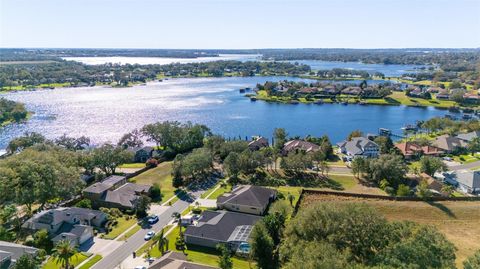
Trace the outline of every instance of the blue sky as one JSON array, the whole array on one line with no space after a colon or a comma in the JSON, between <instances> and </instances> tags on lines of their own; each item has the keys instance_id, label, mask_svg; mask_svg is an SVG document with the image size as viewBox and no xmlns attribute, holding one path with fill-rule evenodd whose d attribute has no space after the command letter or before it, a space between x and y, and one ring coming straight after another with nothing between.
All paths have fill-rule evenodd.
<instances>
[{"instance_id":1,"label":"blue sky","mask_svg":"<svg viewBox=\"0 0 480 269\"><path fill-rule=\"evenodd\" d=\"M338 0L334 1L318 0L262 0L171 0L167 1L141 0L0 0L0 47L80 47L103 48L297 48L301 47L318 48L332 48L336 47L359 48L449 47L480 47L480 0Z\"/></svg>"}]
</instances>

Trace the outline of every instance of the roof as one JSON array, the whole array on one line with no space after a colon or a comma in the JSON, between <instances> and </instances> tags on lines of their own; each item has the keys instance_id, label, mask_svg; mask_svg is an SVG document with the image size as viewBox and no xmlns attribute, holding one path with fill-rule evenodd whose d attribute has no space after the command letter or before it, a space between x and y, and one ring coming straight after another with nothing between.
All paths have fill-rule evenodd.
<instances>
[{"instance_id":1,"label":"roof","mask_svg":"<svg viewBox=\"0 0 480 269\"><path fill-rule=\"evenodd\" d=\"M433 145L441 149L449 151L452 151L458 148L467 146L466 145L466 143L462 140L456 137L454 137L447 135L444 135L437 137L435 141L434 140Z\"/></svg>"},{"instance_id":2,"label":"roof","mask_svg":"<svg viewBox=\"0 0 480 269\"><path fill-rule=\"evenodd\" d=\"M0 262L3 258L10 257L11 257L12 260L16 260L24 254L35 255L37 254L38 250L37 248L26 246L9 242L4 241L0 241Z\"/></svg>"},{"instance_id":3,"label":"roof","mask_svg":"<svg viewBox=\"0 0 480 269\"><path fill-rule=\"evenodd\" d=\"M366 147L377 147L378 149L378 145L374 142L364 137L355 137L351 139L353 140L348 141L344 141L337 144L340 148L345 148L346 152L352 155L362 155Z\"/></svg>"},{"instance_id":4,"label":"roof","mask_svg":"<svg viewBox=\"0 0 480 269\"><path fill-rule=\"evenodd\" d=\"M288 152L296 150L302 150L308 152L320 150L318 149L321 148L317 145L313 143L307 141L301 140L293 140L286 142L283 147L284 152Z\"/></svg>"},{"instance_id":5,"label":"roof","mask_svg":"<svg viewBox=\"0 0 480 269\"><path fill-rule=\"evenodd\" d=\"M258 137L257 137L253 140L250 143L249 141L248 147L251 149L258 149L263 147L267 147L269 144L268 140L265 138L260 136Z\"/></svg>"},{"instance_id":6,"label":"roof","mask_svg":"<svg viewBox=\"0 0 480 269\"><path fill-rule=\"evenodd\" d=\"M122 181L126 180L126 177L124 176L113 175L106 178L100 182L95 183L84 189L84 192L93 193L102 193L116 185Z\"/></svg>"},{"instance_id":7,"label":"roof","mask_svg":"<svg viewBox=\"0 0 480 269\"><path fill-rule=\"evenodd\" d=\"M62 240L68 240L73 242L77 240L80 237L87 231L93 234L93 229L91 226L85 225L73 225L75 226L71 226L70 230L66 231L64 231L60 233L51 240L55 242Z\"/></svg>"},{"instance_id":8,"label":"roof","mask_svg":"<svg viewBox=\"0 0 480 269\"><path fill-rule=\"evenodd\" d=\"M259 216L241 213L225 211L211 211L207 210L202 213L197 225L187 226L185 233L186 236L191 236L213 240L220 242L227 242L238 226L243 226L247 225L252 226L262 218Z\"/></svg>"},{"instance_id":9,"label":"roof","mask_svg":"<svg viewBox=\"0 0 480 269\"><path fill-rule=\"evenodd\" d=\"M72 216L74 216L82 220L91 220L95 218L99 218L98 219L106 217L106 214L101 211L83 208L73 207L58 207L60 208L51 209L37 213L31 218L24 223L23 227L31 229L36 229L36 223L47 224L47 225L56 224L70 220Z\"/></svg>"},{"instance_id":10,"label":"roof","mask_svg":"<svg viewBox=\"0 0 480 269\"><path fill-rule=\"evenodd\" d=\"M480 171L460 170L456 172L456 178L457 182L458 182L473 189L480 188Z\"/></svg>"},{"instance_id":11,"label":"roof","mask_svg":"<svg viewBox=\"0 0 480 269\"><path fill-rule=\"evenodd\" d=\"M458 138L462 140L470 142L471 141L475 138L480 137L480 131L472 131L474 132L465 133L457 135L457 139Z\"/></svg>"},{"instance_id":12,"label":"roof","mask_svg":"<svg viewBox=\"0 0 480 269\"><path fill-rule=\"evenodd\" d=\"M402 153L405 156L409 156L414 155L418 153L426 155L433 155L442 154L445 152L444 151L437 147L431 146L429 145L425 146L421 146L415 143L411 142L403 142L405 143L401 143L395 144L395 147L399 149Z\"/></svg>"},{"instance_id":13,"label":"roof","mask_svg":"<svg viewBox=\"0 0 480 269\"><path fill-rule=\"evenodd\" d=\"M272 197L276 194L276 190L259 186L247 185L236 187L231 193L225 193L217 198L217 203L223 204L226 203L257 207L262 208L266 208L270 202Z\"/></svg>"},{"instance_id":14,"label":"roof","mask_svg":"<svg viewBox=\"0 0 480 269\"><path fill-rule=\"evenodd\" d=\"M213 269L216 267L212 267L204 265L188 262L185 254L178 252L169 252L164 255L158 259L153 262L149 267L149 269Z\"/></svg>"}]
</instances>

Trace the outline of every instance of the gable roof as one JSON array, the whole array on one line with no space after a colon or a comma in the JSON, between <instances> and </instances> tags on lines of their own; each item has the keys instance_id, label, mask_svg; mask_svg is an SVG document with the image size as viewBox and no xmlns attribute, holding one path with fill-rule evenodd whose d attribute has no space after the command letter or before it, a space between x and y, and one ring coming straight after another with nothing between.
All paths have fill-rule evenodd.
<instances>
[{"instance_id":1,"label":"gable roof","mask_svg":"<svg viewBox=\"0 0 480 269\"><path fill-rule=\"evenodd\" d=\"M368 147L374 147L378 148L378 145L374 142L364 137L355 137L350 140L351 141L346 141L346 140L337 144L340 148L345 148L346 152L353 155L359 155L363 154L365 148Z\"/></svg>"},{"instance_id":2,"label":"gable roof","mask_svg":"<svg viewBox=\"0 0 480 269\"><path fill-rule=\"evenodd\" d=\"M37 248L22 245L4 241L0 241L0 261L5 258L11 257L12 260L16 260L22 256L22 255L26 254L34 256L37 254L38 250Z\"/></svg>"},{"instance_id":3,"label":"gable roof","mask_svg":"<svg viewBox=\"0 0 480 269\"><path fill-rule=\"evenodd\" d=\"M188 226L185 232L185 236L191 236L213 240L220 242L227 242L230 237L237 227L248 225L252 226L262 218L259 216L241 213L226 211L213 211L205 210L202 214L196 225Z\"/></svg>"},{"instance_id":4,"label":"gable roof","mask_svg":"<svg viewBox=\"0 0 480 269\"><path fill-rule=\"evenodd\" d=\"M91 185L84 189L84 192L93 193L101 193L111 188L121 182L121 181L126 180L125 176L112 175L99 182L95 183Z\"/></svg>"},{"instance_id":5,"label":"gable roof","mask_svg":"<svg viewBox=\"0 0 480 269\"><path fill-rule=\"evenodd\" d=\"M480 137L480 131L472 131L474 132L465 133L457 135L457 139L458 138L462 140L470 142L475 138Z\"/></svg>"},{"instance_id":6,"label":"gable roof","mask_svg":"<svg viewBox=\"0 0 480 269\"><path fill-rule=\"evenodd\" d=\"M106 217L106 214L101 211L83 208L73 207L58 207L60 208L51 209L40 212L36 214L25 222L22 227L30 229L36 229L36 223L46 224L51 225L55 225L62 222L66 222L68 220L73 216L81 220L91 220L96 218L100 219Z\"/></svg>"},{"instance_id":7,"label":"gable roof","mask_svg":"<svg viewBox=\"0 0 480 269\"><path fill-rule=\"evenodd\" d=\"M474 189L479 188L480 188L480 171L461 170L456 172L456 178L457 182Z\"/></svg>"},{"instance_id":8,"label":"gable roof","mask_svg":"<svg viewBox=\"0 0 480 269\"><path fill-rule=\"evenodd\" d=\"M466 142L456 137L454 137L447 135L443 135L438 137L437 137L435 141L434 140L433 145L441 149L449 151L452 151L458 148L465 147L466 147Z\"/></svg>"},{"instance_id":9,"label":"gable roof","mask_svg":"<svg viewBox=\"0 0 480 269\"><path fill-rule=\"evenodd\" d=\"M284 144L283 149L284 152L290 152L296 150L302 150L306 152L316 151L319 150L320 147L317 145L313 143L307 141L301 140L290 140Z\"/></svg>"},{"instance_id":10,"label":"gable roof","mask_svg":"<svg viewBox=\"0 0 480 269\"><path fill-rule=\"evenodd\" d=\"M225 193L217 198L217 203L223 204L226 203L242 205L255 207L262 208L266 208L270 202L272 197L276 194L276 190L259 186L247 185L239 186L230 193Z\"/></svg>"},{"instance_id":11,"label":"gable roof","mask_svg":"<svg viewBox=\"0 0 480 269\"><path fill-rule=\"evenodd\" d=\"M443 150L437 147L428 145L426 146L421 146L415 143L411 142L405 142L403 143L399 143L395 144L395 147L399 149L402 153L405 156L409 156L421 153L422 154L428 155L432 155L443 154L444 152Z\"/></svg>"},{"instance_id":12,"label":"gable roof","mask_svg":"<svg viewBox=\"0 0 480 269\"><path fill-rule=\"evenodd\" d=\"M248 147L251 149L259 149L263 147L267 147L269 144L268 140L265 138L260 136L258 137L257 137L253 140L249 142Z\"/></svg>"}]
</instances>

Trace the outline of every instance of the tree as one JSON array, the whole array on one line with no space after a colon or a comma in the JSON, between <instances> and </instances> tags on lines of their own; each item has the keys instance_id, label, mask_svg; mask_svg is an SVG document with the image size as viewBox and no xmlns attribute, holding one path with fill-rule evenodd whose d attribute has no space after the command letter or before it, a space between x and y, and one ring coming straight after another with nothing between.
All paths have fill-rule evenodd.
<instances>
[{"instance_id":1,"label":"tree","mask_svg":"<svg viewBox=\"0 0 480 269\"><path fill-rule=\"evenodd\" d=\"M352 173L358 178L360 178L362 174L363 173L367 173L368 171L369 164L368 159L357 157L352 160L351 165Z\"/></svg>"},{"instance_id":2,"label":"tree","mask_svg":"<svg viewBox=\"0 0 480 269\"><path fill-rule=\"evenodd\" d=\"M324 161L325 161L327 157L325 153L323 151L319 150L310 153L311 160L315 163L316 169L318 171L320 171L320 164ZM322 173L323 175L323 171L322 169Z\"/></svg>"},{"instance_id":3,"label":"tree","mask_svg":"<svg viewBox=\"0 0 480 269\"><path fill-rule=\"evenodd\" d=\"M369 161L369 180L376 184L378 184L381 180L386 179L389 183L389 185L395 188L402 179L404 178L407 171L407 167L403 160L401 156L393 154L382 154L379 158Z\"/></svg>"},{"instance_id":4,"label":"tree","mask_svg":"<svg viewBox=\"0 0 480 269\"><path fill-rule=\"evenodd\" d=\"M291 206L293 207L293 202L295 198L291 193L288 193L287 195L287 199L288 199Z\"/></svg>"},{"instance_id":5,"label":"tree","mask_svg":"<svg viewBox=\"0 0 480 269\"><path fill-rule=\"evenodd\" d=\"M150 208L151 198L145 195L141 195L135 202L134 207L137 217L145 217L147 214L147 212Z\"/></svg>"},{"instance_id":6,"label":"tree","mask_svg":"<svg viewBox=\"0 0 480 269\"><path fill-rule=\"evenodd\" d=\"M471 153L472 157L475 153L480 151L480 137L474 137L467 145L467 147L468 151Z\"/></svg>"},{"instance_id":7,"label":"tree","mask_svg":"<svg viewBox=\"0 0 480 269\"><path fill-rule=\"evenodd\" d=\"M288 134L286 132L284 128L276 128L275 127L273 137L274 135L274 147L279 150L281 150L282 149L284 144L286 143Z\"/></svg>"},{"instance_id":8,"label":"tree","mask_svg":"<svg viewBox=\"0 0 480 269\"><path fill-rule=\"evenodd\" d=\"M213 157L210 151L206 148L197 148L199 149L194 149L191 153L185 156L181 155L177 155L174 161L173 165L173 169L172 173L174 178L182 178L182 185L187 185L195 181L200 181L206 179L208 172L210 172L212 168Z\"/></svg>"},{"instance_id":9,"label":"tree","mask_svg":"<svg viewBox=\"0 0 480 269\"><path fill-rule=\"evenodd\" d=\"M273 262L274 250L274 243L272 238L271 238L267 229L262 221L258 221L255 225L252 230L251 239L250 246L251 244L251 254L253 258L257 263L258 267L262 269L274 269L275 267Z\"/></svg>"},{"instance_id":10,"label":"tree","mask_svg":"<svg viewBox=\"0 0 480 269\"><path fill-rule=\"evenodd\" d=\"M55 140L55 144L59 146L64 147L65 149L73 151L82 150L86 149L90 144L90 140L88 137L82 136L78 138L70 137L68 137L65 133L64 135L56 139Z\"/></svg>"},{"instance_id":11,"label":"tree","mask_svg":"<svg viewBox=\"0 0 480 269\"><path fill-rule=\"evenodd\" d=\"M480 249L479 249L471 256L466 259L463 263L464 269L475 269L480 268Z\"/></svg>"},{"instance_id":12,"label":"tree","mask_svg":"<svg viewBox=\"0 0 480 269\"><path fill-rule=\"evenodd\" d=\"M90 209L92 208L92 204L91 200L90 200L86 198L85 198L81 200L76 203L75 206L81 208L86 208Z\"/></svg>"},{"instance_id":13,"label":"tree","mask_svg":"<svg viewBox=\"0 0 480 269\"><path fill-rule=\"evenodd\" d=\"M8 241L6 242L14 241L15 239L15 234L12 232L8 230L4 226L0 225L0 241Z\"/></svg>"},{"instance_id":14,"label":"tree","mask_svg":"<svg viewBox=\"0 0 480 269\"><path fill-rule=\"evenodd\" d=\"M142 137L142 133L138 130L136 129L132 131L132 132L124 134L120 139L117 145L126 148L132 148L141 147L143 146L143 142L141 138Z\"/></svg>"},{"instance_id":15,"label":"tree","mask_svg":"<svg viewBox=\"0 0 480 269\"><path fill-rule=\"evenodd\" d=\"M357 137L361 137L363 136L363 132L359 130L355 130L353 131L348 135L347 140L350 141L353 139L351 138Z\"/></svg>"},{"instance_id":16,"label":"tree","mask_svg":"<svg viewBox=\"0 0 480 269\"><path fill-rule=\"evenodd\" d=\"M297 173L301 172L307 169L308 168L312 167L312 162L310 156L302 152L294 153L296 152L291 152L291 153L287 155L288 156L282 158L281 163L281 167L287 171Z\"/></svg>"},{"instance_id":17,"label":"tree","mask_svg":"<svg viewBox=\"0 0 480 269\"><path fill-rule=\"evenodd\" d=\"M160 199L161 197L161 192L160 185L158 183L154 183L150 192L151 197L154 199Z\"/></svg>"},{"instance_id":18,"label":"tree","mask_svg":"<svg viewBox=\"0 0 480 269\"><path fill-rule=\"evenodd\" d=\"M127 151L121 147L113 145L109 143L107 143L93 150L93 160L96 167L97 167L108 176L109 176L115 173L117 167L122 164L130 162L133 158L133 153Z\"/></svg>"},{"instance_id":19,"label":"tree","mask_svg":"<svg viewBox=\"0 0 480 269\"><path fill-rule=\"evenodd\" d=\"M162 229L161 233L158 240L158 247L162 256L167 250L168 252L168 239L164 237L164 230Z\"/></svg>"},{"instance_id":20,"label":"tree","mask_svg":"<svg viewBox=\"0 0 480 269\"><path fill-rule=\"evenodd\" d=\"M28 254L24 254L18 258L15 263L12 269L38 269L39 267L39 265L36 259L30 255Z\"/></svg>"},{"instance_id":21,"label":"tree","mask_svg":"<svg viewBox=\"0 0 480 269\"><path fill-rule=\"evenodd\" d=\"M283 265L282 268L289 269L295 269L299 268L306 269L321 269L344 268L349 268L349 255L347 251L343 252L337 250L333 245L323 242L304 242L302 241L295 245L290 249L289 258Z\"/></svg>"},{"instance_id":22,"label":"tree","mask_svg":"<svg viewBox=\"0 0 480 269\"><path fill-rule=\"evenodd\" d=\"M421 198L426 199L430 198L432 195L432 193L429 188L428 182L425 180L421 180L419 184L417 186L417 190L416 195Z\"/></svg>"},{"instance_id":23,"label":"tree","mask_svg":"<svg viewBox=\"0 0 480 269\"><path fill-rule=\"evenodd\" d=\"M447 167L445 163L439 158L438 157L422 156L420 159L420 171L427 174L427 175L432 176L437 172L440 171L446 171Z\"/></svg>"},{"instance_id":24,"label":"tree","mask_svg":"<svg viewBox=\"0 0 480 269\"><path fill-rule=\"evenodd\" d=\"M380 153L381 154L386 154L390 152L394 147L394 146L393 142L390 137L386 136L379 136L374 139L374 142L379 145Z\"/></svg>"},{"instance_id":25,"label":"tree","mask_svg":"<svg viewBox=\"0 0 480 269\"><path fill-rule=\"evenodd\" d=\"M443 184L441 190L444 194L445 192L448 197L451 197L455 189L454 188L452 185Z\"/></svg>"},{"instance_id":26,"label":"tree","mask_svg":"<svg viewBox=\"0 0 480 269\"><path fill-rule=\"evenodd\" d=\"M396 195L399 196L409 196L410 194L410 188L406 185L402 184L401 183L398 187Z\"/></svg>"},{"instance_id":27,"label":"tree","mask_svg":"<svg viewBox=\"0 0 480 269\"><path fill-rule=\"evenodd\" d=\"M42 249L46 251L48 253L52 250L53 246L53 244L49 236L49 234L47 230L46 229L42 229L38 231L33 235L33 242L34 246L40 249Z\"/></svg>"},{"instance_id":28,"label":"tree","mask_svg":"<svg viewBox=\"0 0 480 269\"><path fill-rule=\"evenodd\" d=\"M232 152L225 158L224 163L224 167L227 173L230 177L232 179L233 183L237 182L237 179L240 172L239 154L235 152Z\"/></svg>"},{"instance_id":29,"label":"tree","mask_svg":"<svg viewBox=\"0 0 480 269\"><path fill-rule=\"evenodd\" d=\"M230 250L223 244L219 244L218 246L217 244L217 249L221 254L218 262L219 268L224 269L232 269L233 267L233 263L231 257Z\"/></svg>"},{"instance_id":30,"label":"tree","mask_svg":"<svg viewBox=\"0 0 480 269\"><path fill-rule=\"evenodd\" d=\"M53 257L55 258L56 262L61 264L62 268L66 269L70 269L71 261L72 257L78 252L76 247L71 245L71 241L67 240L62 240L57 243L53 249L52 256Z\"/></svg>"},{"instance_id":31,"label":"tree","mask_svg":"<svg viewBox=\"0 0 480 269\"><path fill-rule=\"evenodd\" d=\"M21 151L27 148L37 144L44 143L47 139L42 135L38 133L32 132L27 132L22 136L14 139L10 141L7 147L7 150L9 153L13 153Z\"/></svg>"}]
</instances>

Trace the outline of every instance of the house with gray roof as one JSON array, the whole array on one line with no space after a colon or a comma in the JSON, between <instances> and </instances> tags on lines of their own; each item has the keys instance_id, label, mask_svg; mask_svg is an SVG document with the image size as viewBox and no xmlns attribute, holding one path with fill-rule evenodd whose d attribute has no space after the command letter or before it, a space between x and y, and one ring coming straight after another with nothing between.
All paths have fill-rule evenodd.
<instances>
[{"instance_id":1,"label":"house with gray roof","mask_svg":"<svg viewBox=\"0 0 480 269\"><path fill-rule=\"evenodd\" d=\"M95 207L103 207L125 209L133 209L137 200L139 199L141 195L148 195L152 187L151 185L138 184L127 182L127 178L124 176L119 176L113 175L100 182L94 183L83 190L84 197L90 199Z\"/></svg>"},{"instance_id":2,"label":"house with gray roof","mask_svg":"<svg viewBox=\"0 0 480 269\"><path fill-rule=\"evenodd\" d=\"M463 170L459 170L455 172L455 181L456 181L458 185L457 184L458 189L465 193L478 194L480 193L480 171Z\"/></svg>"},{"instance_id":3,"label":"house with gray roof","mask_svg":"<svg viewBox=\"0 0 480 269\"><path fill-rule=\"evenodd\" d=\"M69 208L62 207L54 209L47 210L36 214L25 222L22 226L23 229L34 232L43 229L47 230L53 242L57 242L63 239L68 239L74 244L80 245L93 238L93 227L102 228L107 220L107 215L101 211L89 209L73 207Z\"/></svg>"},{"instance_id":4,"label":"house with gray roof","mask_svg":"<svg viewBox=\"0 0 480 269\"><path fill-rule=\"evenodd\" d=\"M451 153L466 147L468 143L464 140L461 139L457 137L446 135L442 135L438 137L433 141L432 145L441 149L447 153Z\"/></svg>"},{"instance_id":5,"label":"house with gray roof","mask_svg":"<svg viewBox=\"0 0 480 269\"><path fill-rule=\"evenodd\" d=\"M225 193L217 198L217 207L220 209L258 215L263 215L271 202L275 200L277 194L276 190L259 186L246 185L236 187L232 192Z\"/></svg>"},{"instance_id":6,"label":"house with gray roof","mask_svg":"<svg viewBox=\"0 0 480 269\"><path fill-rule=\"evenodd\" d=\"M248 243L253 227L262 217L254 215L220 210L221 211L212 211L206 210L201 214L200 218L191 225L187 227L184 234L186 243L189 244L202 246L211 248L215 248L219 244L226 244L231 250L237 250L240 244Z\"/></svg>"},{"instance_id":7,"label":"house with gray roof","mask_svg":"<svg viewBox=\"0 0 480 269\"><path fill-rule=\"evenodd\" d=\"M149 146L144 146L146 147L131 147L127 148L127 151L131 152L133 155L133 162L138 163L144 163L150 158L151 158L154 151L154 148Z\"/></svg>"},{"instance_id":8,"label":"house with gray roof","mask_svg":"<svg viewBox=\"0 0 480 269\"><path fill-rule=\"evenodd\" d=\"M254 137L254 139L248 143L248 148L253 151L258 150L262 149L260 148L268 147L269 145L268 139L264 138L266 137L258 136L259 137Z\"/></svg>"},{"instance_id":9,"label":"house with gray roof","mask_svg":"<svg viewBox=\"0 0 480 269\"><path fill-rule=\"evenodd\" d=\"M24 255L28 255L34 258L38 253L38 249L33 247L26 246L9 242L4 241L0 241L0 268L3 269L13 268L16 262L20 257Z\"/></svg>"},{"instance_id":10,"label":"house with gray roof","mask_svg":"<svg viewBox=\"0 0 480 269\"><path fill-rule=\"evenodd\" d=\"M476 138L480 137L480 131L474 131L472 132L460 134L456 136L458 138L466 143L472 142L471 141L475 138Z\"/></svg>"},{"instance_id":11,"label":"house with gray roof","mask_svg":"<svg viewBox=\"0 0 480 269\"><path fill-rule=\"evenodd\" d=\"M319 146L313 143L307 141L301 140L291 140L287 142L283 145L282 152L283 155L287 155L292 152L301 152L299 151L306 152L306 153L311 152L317 151L321 148Z\"/></svg>"},{"instance_id":12,"label":"house with gray roof","mask_svg":"<svg viewBox=\"0 0 480 269\"><path fill-rule=\"evenodd\" d=\"M353 157L366 157L373 158L378 157L379 153L379 146L374 142L364 137L353 137L350 141L346 140L341 142L337 144L339 148L339 152L347 155Z\"/></svg>"},{"instance_id":13,"label":"house with gray roof","mask_svg":"<svg viewBox=\"0 0 480 269\"><path fill-rule=\"evenodd\" d=\"M168 252L161 257L153 262L148 268L151 269L216 269L216 267L213 267L195 263L187 261L187 258L185 254L178 252Z\"/></svg>"}]
</instances>

